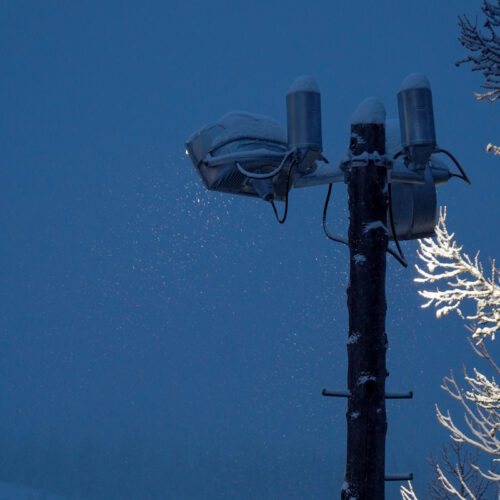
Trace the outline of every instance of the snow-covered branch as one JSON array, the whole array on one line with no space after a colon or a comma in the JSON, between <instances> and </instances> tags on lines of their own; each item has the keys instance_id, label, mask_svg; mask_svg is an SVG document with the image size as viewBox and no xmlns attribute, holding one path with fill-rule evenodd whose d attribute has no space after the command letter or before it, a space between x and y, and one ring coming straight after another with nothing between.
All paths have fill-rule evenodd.
<instances>
[{"instance_id":1,"label":"snow-covered branch","mask_svg":"<svg viewBox=\"0 0 500 500\"><path fill-rule=\"evenodd\" d=\"M486 91L475 94L478 100L486 100L493 102L500 98L500 35L499 31L500 23L500 0L495 3L491 3L487 0L483 0L482 10L486 17L484 25L485 31L478 29L477 24L477 20L474 24L465 16L459 18L459 24L461 31L459 39L461 43L471 54L455 64L459 65L465 63L472 62L472 71L478 71L482 72L485 78L485 82L482 86Z\"/></svg>"},{"instance_id":2,"label":"snow-covered branch","mask_svg":"<svg viewBox=\"0 0 500 500\"><path fill-rule=\"evenodd\" d=\"M497 435L497 431L500 430L500 415L498 411L500 404L500 391L494 380L492 382L476 370L474 370L475 377L469 377L465 371L465 379L470 388L467 392L459 388L453 374L444 378L442 388L454 399L460 403L464 411L465 431L458 427L448 411L444 415L436 405L438 422L451 432L451 437L455 442L466 443L496 458L500 458L500 440ZM487 474L499 482L500 476L489 469L487 472L480 471L483 475Z\"/></svg>"},{"instance_id":3,"label":"snow-covered branch","mask_svg":"<svg viewBox=\"0 0 500 500\"><path fill-rule=\"evenodd\" d=\"M435 239L428 238L419 241L420 249L417 253L424 265L415 267L420 275L415 281L429 286L437 282L443 283L442 288L426 289L418 293L428 301L421 307L435 306L437 319L453 311L472 323L469 327L476 344L468 339L476 354L489 363L496 373L500 373L500 369L488 352L483 342L487 337L494 341L496 332L500 330L500 294L499 273L494 261L491 266L491 275L487 277L479 260L479 251L472 260L456 242L446 227L446 209L441 209L438 223L435 230ZM500 460L500 410L500 388L494 378L490 379L476 369L471 377L464 369L465 379L468 385L467 391L459 387L452 373L444 378L442 388L454 399L459 402L464 412L464 428L457 426L448 410L444 415L436 405L438 422L451 432L450 438L456 443L450 445L457 455L457 464L452 464L445 452L442 466L436 462L432 462L436 475L433 491L436 499L449 499L454 498L476 500L482 499L491 482L500 485L500 474L492 467L485 471L472 460L465 464L460 455L461 444L466 444L489 455L494 465ZM485 91L475 94L478 100L494 102L500 98L500 0L483 0L482 11L487 18L482 31L466 17L459 17L460 41L470 54L455 64L472 63L472 70L481 72L485 79L482 87ZM407 488L402 486L400 490L403 500L418 500L410 483ZM475 313L464 316L461 305L470 301L475 305ZM500 147L489 142L485 152L500 156Z\"/></svg>"},{"instance_id":4,"label":"snow-covered branch","mask_svg":"<svg viewBox=\"0 0 500 500\"><path fill-rule=\"evenodd\" d=\"M454 469L457 476L461 485L465 491L466 496L459 492L449 479L443 472L439 465L436 465L436 469L438 476L438 478L443 488L447 493L451 493L453 496L461 500L477 500L476 496L474 495L468 487L462 476L459 468Z\"/></svg>"},{"instance_id":5,"label":"snow-covered branch","mask_svg":"<svg viewBox=\"0 0 500 500\"><path fill-rule=\"evenodd\" d=\"M419 258L424 262L426 269L416 266L420 277L414 281L429 284L444 280L446 285L444 289L418 291L428 301L421 307L428 307L435 304L437 318L454 311L464 318L461 307L463 301L472 300L476 307L476 313L465 317L474 322L470 329L478 345L473 347L478 357L486 359L498 374L499 369L482 343L486 337L495 338L495 334L500 328L500 286L498 282L498 272L493 261L490 277L486 278L477 253L474 259L470 258L454 240L454 234L448 232L446 225L446 210L441 208L435 239L420 240ZM469 376L464 368L464 378L469 387L466 391L459 387L453 374L444 378L442 388L463 407L465 425L463 429L457 426L448 410L445 415L436 407L438 422L451 432L451 438L458 443L466 443L491 456L496 460L500 459L500 439L496 436L500 428L500 388L494 378L490 379L475 368L473 376ZM487 480L500 481L500 475L492 470L483 471L479 467L474 466ZM455 494L450 488L442 471L436 469L443 488L448 492Z\"/></svg>"},{"instance_id":6,"label":"snow-covered branch","mask_svg":"<svg viewBox=\"0 0 500 500\"><path fill-rule=\"evenodd\" d=\"M443 466L433 460L431 462L437 477L437 482L441 489L434 486L433 491L433 498L446 499L456 498L464 500L480 500L484 498L491 482L500 483L500 475L494 471L494 467L484 470L477 465L477 459L467 454L461 455L461 444L467 444L493 457L493 464L500 459L500 440L497 436L497 432L500 428L500 415L498 411L500 404L500 389L494 380L491 381L474 369L474 377L469 377L464 369L465 377L470 389L465 391L458 386L453 374L444 378L442 387L450 396L461 404L464 411L465 431L458 427L448 411L444 415L436 405L437 418L440 424L450 431L452 440L457 444L450 446L456 455L457 463L453 464L445 450L442 455ZM418 500L410 484L409 488L401 487L400 491L403 500Z\"/></svg>"},{"instance_id":7,"label":"snow-covered branch","mask_svg":"<svg viewBox=\"0 0 500 500\"><path fill-rule=\"evenodd\" d=\"M500 373L500 369L490 355L483 342L488 336L492 341L500 327L500 285L498 281L499 273L493 261L490 276L486 277L477 253L472 260L456 242L453 233L449 233L446 226L446 209L441 209L435 238L419 240L420 249L417 253L424 265L415 267L420 275L415 281L426 285L444 281L442 289L418 291L427 301L422 307L435 306L438 319L453 310L463 318L472 321L470 328L475 344L469 339L470 344L478 356L489 363L496 373ZM461 405L464 415L464 424L458 426L448 410L445 414L436 406L437 419L450 433L450 437L455 443L466 444L490 456L494 466L500 459L500 388L494 378L489 378L475 368L471 376L464 369L464 379L468 386L467 390L460 388L453 374L444 378L442 388ZM489 482L500 484L500 473L495 472L495 466L485 470L471 461L466 468L460 465L460 456L456 455L459 462L453 467L444 459L444 469L439 463L433 463L437 478L443 494L441 498L478 499L483 498L481 483L472 480L473 475L468 475L471 468ZM475 313L464 317L461 308L466 301L472 301L475 305ZM401 488L401 494L404 499L412 500L416 498L414 492Z\"/></svg>"},{"instance_id":8,"label":"snow-covered branch","mask_svg":"<svg viewBox=\"0 0 500 500\"><path fill-rule=\"evenodd\" d=\"M427 500L452 500L457 497L474 498L477 500L486 500L489 489L492 484L479 473L476 468L479 457L477 449L474 453L467 449L465 444L451 441L449 445L443 446L439 462L431 457L429 461L435 472L435 477L431 480L428 491L426 496Z\"/></svg>"},{"instance_id":9,"label":"snow-covered branch","mask_svg":"<svg viewBox=\"0 0 500 500\"><path fill-rule=\"evenodd\" d=\"M478 29L477 24L477 20L473 23L465 16L459 18L460 34L459 41L469 52L468 56L456 62L457 66L466 63L472 63L472 71L481 71L486 81L480 86L485 90L482 92L475 92L474 94L478 100L485 100L490 102L494 102L500 98L500 0L493 1L483 0L482 10L486 18L484 25L485 30ZM491 143L486 146L486 152L491 152L495 155L500 155L500 147Z\"/></svg>"},{"instance_id":10,"label":"snow-covered branch","mask_svg":"<svg viewBox=\"0 0 500 500\"><path fill-rule=\"evenodd\" d=\"M418 500L418 498L415 493L412 486L411 482L408 482L408 487L402 486L401 485L400 492L403 500Z\"/></svg>"},{"instance_id":11,"label":"snow-covered branch","mask_svg":"<svg viewBox=\"0 0 500 500\"><path fill-rule=\"evenodd\" d=\"M454 238L454 234L448 232L445 222L446 218L446 209L441 209L438 223L436 227L436 239L427 238L419 241L420 249L417 253L427 269L415 266L420 276L414 280L419 283L432 284L439 281L445 281L446 289L424 290L418 293L428 301L421 307L425 308L433 305L437 308L436 315L439 319L453 310L464 319L461 309L462 302L469 300L474 301L476 308L475 314L464 317L472 322L471 329L473 333L472 337L480 344L487 336L494 340L495 334L500 328L500 286L498 282L498 271L493 261L490 278L485 276L483 267L479 260L479 253L472 259L462 251L463 246L458 246Z\"/></svg>"},{"instance_id":12,"label":"snow-covered branch","mask_svg":"<svg viewBox=\"0 0 500 500\"><path fill-rule=\"evenodd\" d=\"M489 143L486 147L486 152L493 152L494 155L500 155L500 147L495 145L491 143Z\"/></svg>"}]
</instances>

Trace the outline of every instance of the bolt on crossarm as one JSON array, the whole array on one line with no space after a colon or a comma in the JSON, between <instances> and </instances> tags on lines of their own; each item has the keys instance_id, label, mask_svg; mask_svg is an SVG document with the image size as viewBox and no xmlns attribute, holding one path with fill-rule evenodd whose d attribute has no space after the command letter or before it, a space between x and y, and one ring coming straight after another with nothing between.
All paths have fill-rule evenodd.
<instances>
[{"instance_id":1,"label":"bolt on crossarm","mask_svg":"<svg viewBox=\"0 0 500 500\"><path fill-rule=\"evenodd\" d=\"M387 173L385 161L385 110L383 104L371 98L361 103L354 115L351 127L350 152L352 156L347 177L350 221L349 230L350 265L350 280L347 292L349 316L349 335L347 343L348 359L348 387L349 393L347 413L347 455L345 477L341 495L342 500L384 500L385 440L387 427L385 403L386 356L387 338L385 330L386 306L385 288L386 256L388 242L387 219Z\"/></svg>"}]
</instances>

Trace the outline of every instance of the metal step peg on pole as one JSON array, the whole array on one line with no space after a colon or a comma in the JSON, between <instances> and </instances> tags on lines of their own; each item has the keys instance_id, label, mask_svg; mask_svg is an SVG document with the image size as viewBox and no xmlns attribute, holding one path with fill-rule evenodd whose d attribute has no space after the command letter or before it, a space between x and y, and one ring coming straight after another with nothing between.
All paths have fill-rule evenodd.
<instances>
[{"instance_id":1,"label":"metal step peg on pole","mask_svg":"<svg viewBox=\"0 0 500 500\"><path fill-rule=\"evenodd\" d=\"M395 481L412 481L413 479L413 474L411 471L410 473L394 474L389 474L385 475L385 480L386 482Z\"/></svg>"},{"instance_id":2,"label":"metal step peg on pole","mask_svg":"<svg viewBox=\"0 0 500 500\"><path fill-rule=\"evenodd\" d=\"M351 396L350 391L334 391L323 388L322 393L323 396L332 397L343 397L347 398ZM413 399L413 391L409 391L404 393L385 393L385 399Z\"/></svg>"}]
</instances>

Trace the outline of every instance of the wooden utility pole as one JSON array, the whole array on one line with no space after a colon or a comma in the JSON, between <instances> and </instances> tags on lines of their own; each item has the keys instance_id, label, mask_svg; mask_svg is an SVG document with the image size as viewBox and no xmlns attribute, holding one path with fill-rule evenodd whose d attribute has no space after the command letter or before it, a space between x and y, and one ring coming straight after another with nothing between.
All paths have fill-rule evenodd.
<instances>
[{"instance_id":1,"label":"wooden utility pole","mask_svg":"<svg viewBox=\"0 0 500 500\"><path fill-rule=\"evenodd\" d=\"M382 104L371 98L361 104L354 116L351 126L350 148L352 159L347 179L348 187L350 220L349 231L350 263L350 279L347 291L347 299L349 314L349 335L347 343L348 365L347 454L345 478L341 496L342 500L384 500L385 444L387 426L385 403L385 393L387 337L385 329L386 307L385 287L386 253L388 242L387 219L387 169L383 160L385 152L385 111Z\"/></svg>"}]
</instances>

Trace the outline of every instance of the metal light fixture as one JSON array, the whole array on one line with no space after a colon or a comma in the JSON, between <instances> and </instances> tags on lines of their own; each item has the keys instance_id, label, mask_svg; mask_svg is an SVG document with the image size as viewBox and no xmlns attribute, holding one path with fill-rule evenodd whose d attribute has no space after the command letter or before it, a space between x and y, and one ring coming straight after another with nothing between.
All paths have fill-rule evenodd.
<instances>
[{"instance_id":1,"label":"metal light fixture","mask_svg":"<svg viewBox=\"0 0 500 500\"><path fill-rule=\"evenodd\" d=\"M275 121L264 116L240 112L233 112L227 114L213 124L207 125L192 135L186 143L186 151L207 189L241 195L259 196L267 200L270 196L281 201L285 196L281 171L288 152L287 139L280 125ZM246 170L242 173L243 165Z\"/></svg>"},{"instance_id":2,"label":"metal light fixture","mask_svg":"<svg viewBox=\"0 0 500 500\"><path fill-rule=\"evenodd\" d=\"M389 178L393 185L391 200L394 217L394 225L397 239L406 240L433 236L437 218L437 202L435 186L443 184L453 176L457 176L470 183L469 179L455 158L447 151L437 146L431 88L430 83L426 76L420 73L412 73L403 80L398 94L399 126L400 136L392 139L392 144L397 146L398 151L392 150L393 166ZM450 157L460 170L461 175L452 173L445 164L437 157L437 153L444 153ZM391 228L390 238L395 239ZM396 135L394 127L391 132Z\"/></svg>"},{"instance_id":3,"label":"metal light fixture","mask_svg":"<svg viewBox=\"0 0 500 500\"><path fill-rule=\"evenodd\" d=\"M321 118L321 100L318 85L311 76L302 76L293 83L286 94L287 126L286 135L278 122L265 116L242 112L232 112L194 133L186 143L186 151L206 188L212 190L234 194L258 197L272 204L279 222L285 221L288 202L288 194L291 188L343 182L350 163L343 160L338 166L329 165L323 154ZM386 157L384 161L388 169L388 179L391 188L390 215L393 223L389 235L390 239L410 240L434 235L437 212L436 186L445 183L454 175L470 182L453 155L437 146L435 130L431 88L428 79L422 74L414 73L404 80L398 94L399 120L388 120L386 126ZM446 164L437 157L437 153L446 153L459 168L461 175L452 173ZM285 216L279 219L274 201L286 201ZM345 239L333 237L337 241L345 243Z\"/></svg>"},{"instance_id":4,"label":"metal light fixture","mask_svg":"<svg viewBox=\"0 0 500 500\"><path fill-rule=\"evenodd\" d=\"M323 391L323 395L348 397L348 449L345 483L350 496L372 496L375 486L377 498L384 498L384 481L411 480L412 474L384 474L386 414L384 399L412 397L412 393L389 394L385 391L387 335L385 331L385 252L391 253L404 267L408 265L398 241L433 236L435 227L437 207L436 186L445 183L454 175L469 182L461 167L451 154L437 147L430 84L424 75L412 74L404 81L398 96L399 120L386 121L384 105L371 97L359 106L351 125L351 141L347 156L336 166L329 165L323 155L320 93L316 82L310 77L301 77L293 83L286 95L287 121L286 135L278 123L267 117L240 112L230 113L192 135L186 143L186 151L206 187L212 190L261 198L271 203L278 222L284 223L287 213L290 188L325 184L329 186L323 210L323 226L326 237L349 246L351 268L348 293L349 326L348 355L348 391ZM326 226L328 203L335 182L347 182L349 194L349 240L331 234ZM445 152L459 168L461 175L453 173L435 154ZM357 467L356 458L369 448L371 459ZM284 215L280 219L274 201L285 201ZM395 242L397 251L387 244L387 236ZM363 419L356 418L363 411Z\"/></svg>"},{"instance_id":5,"label":"metal light fixture","mask_svg":"<svg viewBox=\"0 0 500 500\"><path fill-rule=\"evenodd\" d=\"M411 182L412 177L415 183L426 181L424 172L432 155L436 153L444 153L453 161L460 171L461 175L450 173L450 176L458 176L470 184L470 181L460 165L451 153L437 146L431 88L430 83L426 76L420 73L412 73L402 82L398 96L398 105L402 148L394 157L403 156L405 167L416 175L408 175L406 182Z\"/></svg>"},{"instance_id":6,"label":"metal light fixture","mask_svg":"<svg viewBox=\"0 0 500 500\"><path fill-rule=\"evenodd\" d=\"M186 150L207 189L243 195L256 196L268 201L285 201L289 190L301 178L316 171L318 161L326 161L322 155L321 116L320 94L316 82L310 77L301 77L294 82L287 94L287 137L277 122L270 118L264 116L241 112L228 113L215 123L205 126L190 137L186 144Z\"/></svg>"},{"instance_id":7,"label":"metal light fixture","mask_svg":"<svg viewBox=\"0 0 500 500\"><path fill-rule=\"evenodd\" d=\"M429 81L425 75L418 73L413 73L404 80L397 96L399 115L402 147L408 158L408 166L414 171L424 171L432 153L437 149L431 88Z\"/></svg>"}]
</instances>

